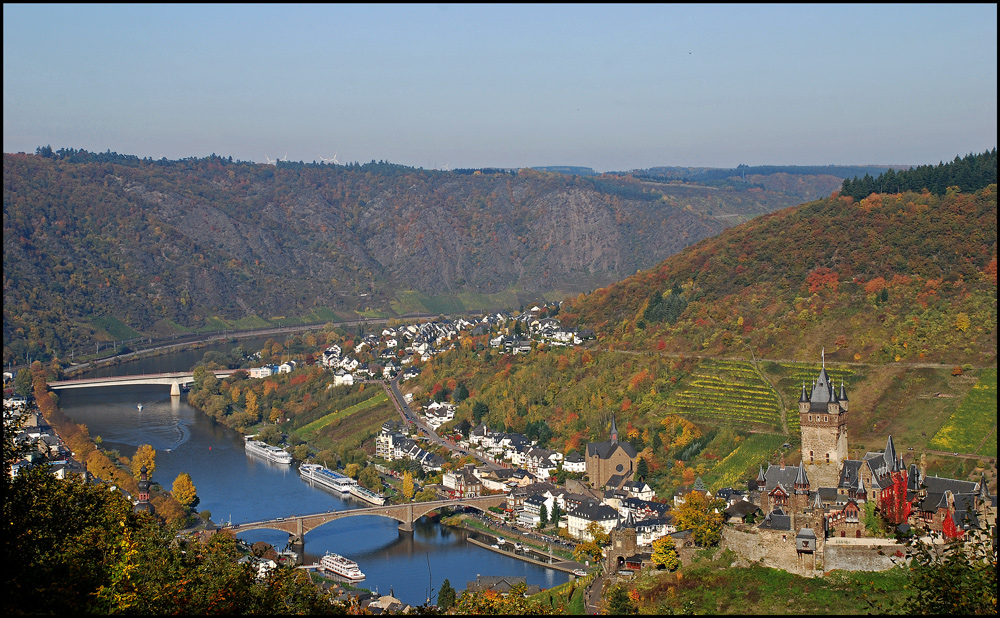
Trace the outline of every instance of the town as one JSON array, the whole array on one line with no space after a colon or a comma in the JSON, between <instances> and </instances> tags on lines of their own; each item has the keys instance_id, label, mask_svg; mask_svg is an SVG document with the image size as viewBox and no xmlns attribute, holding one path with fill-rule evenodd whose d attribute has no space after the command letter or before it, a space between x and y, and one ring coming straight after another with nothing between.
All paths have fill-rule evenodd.
<instances>
[{"instance_id":1,"label":"town","mask_svg":"<svg viewBox=\"0 0 1000 618\"><path fill-rule=\"evenodd\" d=\"M645 464L629 441L620 437L614 416L610 417L606 441L588 443L583 452L564 453L539 446L537 438L467 423L440 436L436 431L454 418L455 403L431 400L413 410L413 395L400 393L400 384L420 373L412 359L426 360L451 349L464 331L488 337L489 345L510 354L530 354L534 347L580 345L591 335L561 329L557 320L539 315L558 310L558 304L535 306L519 314L491 314L475 322L463 318L384 327L379 335L366 334L351 356L333 344L314 355L315 363L334 373L337 387L380 382L391 395L400 418L386 421L375 438L372 466L379 471L383 488L398 487L402 476L392 462L410 462L420 468L426 481L409 492L412 500L460 500L492 495L505 495L503 506L486 509L458 509L484 526L495 541L484 548L527 560L537 560L557 548L563 569L601 586L602 578L626 578L645 569L663 567L654 554L664 538L683 555L697 545L695 531L677 520L678 509L693 500L716 516L719 547L732 550L741 560L816 578L832 570L883 570L893 567L902 536L919 529L952 540L971 530L995 532L997 498L989 492L985 476L979 482L935 477L916 461L906 463L889 435L884 449L854 460L848 457L847 423L851 402L843 384L833 384L824 365L810 387L803 383L798 404L801 433L801 459L797 466L771 462L744 486L708 491L700 479L671 496L659 496L644 479ZM34 445L59 478L83 471L38 414L32 414L18 439ZM519 578L496 574L469 582L467 589L509 591ZM249 380L296 371L297 361L246 368ZM378 607L379 596L341 589L341 596ZM5 398L5 416L27 411L25 398ZM873 528L872 507L877 506L897 528ZM261 577L278 563L274 560L247 555ZM375 370L354 357L368 347L382 365ZM395 610L407 609L391 596L381 602ZM148 508L148 495L133 498L136 508ZM15 461L12 474L33 460ZM295 560L294 551L274 555ZM453 463L473 457L478 463ZM395 490L393 502L406 499Z\"/></svg>"}]
</instances>

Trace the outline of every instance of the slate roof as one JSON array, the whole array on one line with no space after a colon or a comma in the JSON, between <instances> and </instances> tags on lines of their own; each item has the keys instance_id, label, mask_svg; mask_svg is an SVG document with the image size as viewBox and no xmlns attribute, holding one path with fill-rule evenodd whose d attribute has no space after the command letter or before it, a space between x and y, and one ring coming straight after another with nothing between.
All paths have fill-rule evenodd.
<instances>
[{"instance_id":1,"label":"slate roof","mask_svg":"<svg viewBox=\"0 0 1000 618\"><path fill-rule=\"evenodd\" d=\"M790 516L785 514L781 509L775 509L775 510L767 514L763 522L758 526L759 528L775 530L791 530L791 520Z\"/></svg>"},{"instance_id":2,"label":"slate roof","mask_svg":"<svg viewBox=\"0 0 1000 618\"><path fill-rule=\"evenodd\" d=\"M799 468L795 466L782 466L770 464L765 474L765 485L763 490L765 493L770 491L780 484L787 492L794 487L796 477L798 476Z\"/></svg>"},{"instance_id":3,"label":"slate roof","mask_svg":"<svg viewBox=\"0 0 1000 618\"><path fill-rule=\"evenodd\" d=\"M620 447L629 458L636 458L638 454L634 447L628 441L616 441L609 440L605 441L587 444L587 458L595 455L602 459L608 459Z\"/></svg>"}]
</instances>

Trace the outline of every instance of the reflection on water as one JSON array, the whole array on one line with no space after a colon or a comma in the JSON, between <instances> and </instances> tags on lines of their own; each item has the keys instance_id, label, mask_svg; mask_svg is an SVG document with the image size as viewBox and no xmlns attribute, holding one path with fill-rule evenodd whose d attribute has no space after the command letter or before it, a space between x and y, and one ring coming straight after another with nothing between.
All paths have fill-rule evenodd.
<instances>
[{"instance_id":1,"label":"reflection on water","mask_svg":"<svg viewBox=\"0 0 1000 618\"><path fill-rule=\"evenodd\" d=\"M170 397L167 386L123 386L59 391L60 404L70 418L89 427L91 436L102 436L104 448L116 449L131 457L140 444L150 444L158 452L152 480L168 490L181 472L190 474L200 500L197 510L209 510L215 522L245 522L369 506L352 498L342 497L302 480L293 466L273 464L245 453L243 436L188 406L184 397ZM533 565L466 543L467 531L445 527L424 518L416 522L413 533L399 533L397 521L379 516L356 516L333 521L306 534L304 562L315 563L329 550L357 561L366 578L360 585L386 594L391 589L404 603L423 604L432 590L432 600L445 577L459 591L478 575L524 576L530 584L548 588L568 581L568 575ZM279 531L258 530L239 533L239 537L247 542L266 541L280 550L287 546L288 535Z\"/></svg>"}]
</instances>

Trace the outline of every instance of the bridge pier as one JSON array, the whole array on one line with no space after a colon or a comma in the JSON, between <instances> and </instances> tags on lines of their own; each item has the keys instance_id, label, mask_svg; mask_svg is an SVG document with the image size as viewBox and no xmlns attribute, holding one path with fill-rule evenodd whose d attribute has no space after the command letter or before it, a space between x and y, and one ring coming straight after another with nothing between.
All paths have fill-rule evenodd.
<instances>
[{"instance_id":1,"label":"bridge pier","mask_svg":"<svg viewBox=\"0 0 1000 618\"><path fill-rule=\"evenodd\" d=\"M289 534L289 540L288 545L290 549L296 553L296 565L300 565L304 563L304 537L291 534Z\"/></svg>"},{"instance_id":2,"label":"bridge pier","mask_svg":"<svg viewBox=\"0 0 1000 618\"><path fill-rule=\"evenodd\" d=\"M171 397L177 396L178 397L180 396L181 392L179 381L175 381L172 383L170 393Z\"/></svg>"},{"instance_id":3,"label":"bridge pier","mask_svg":"<svg viewBox=\"0 0 1000 618\"><path fill-rule=\"evenodd\" d=\"M297 518L296 523L296 534L289 533L289 547L297 554L296 564L302 564L304 560L304 543L305 531L303 521L301 518Z\"/></svg>"},{"instance_id":4,"label":"bridge pier","mask_svg":"<svg viewBox=\"0 0 1000 618\"><path fill-rule=\"evenodd\" d=\"M406 511L406 520L401 520L398 527L399 531L404 532L408 532L412 533L414 529L413 504L408 504Z\"/></svg>"}]
</instances>

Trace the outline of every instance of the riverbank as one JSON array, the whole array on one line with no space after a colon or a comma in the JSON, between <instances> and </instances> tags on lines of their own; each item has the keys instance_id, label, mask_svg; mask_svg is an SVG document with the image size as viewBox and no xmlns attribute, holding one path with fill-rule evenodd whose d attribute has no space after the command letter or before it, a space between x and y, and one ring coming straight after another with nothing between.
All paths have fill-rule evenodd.
<instances>
[{"instance_id":1,"label":"riverbank","mask_svg":"<svg viewBox=\"0 0 1000 618\"><path fill-rule=\"evenodd\" d=\"M568 573L575 576L574 570L585 569L585 565L573 561L545 562L531 558L523 553L519 553L490 545L472 538L468 538L467 541L479 547L515 558L519 560L540 566Z\"/></svg>"},{"instance_id":2,"label":"riverbank","mask_svg":"<svg viewBox=\"0 0 1000 618\"><path fill-rule=\"evenodd\" d=\"M501 529L491 526L469 515L462 514L442 521L442 523L476 532L484 533L497 539L502 538L507 542L518 542L540 554L549 553L551 556L561 558L563 562L576 564L576 568L587 569L588 567L573 560L572 551L567 547L560 545L565 541L557 540L543 542L534 537L508 526Z\"/></svg>"}]
</instances>

